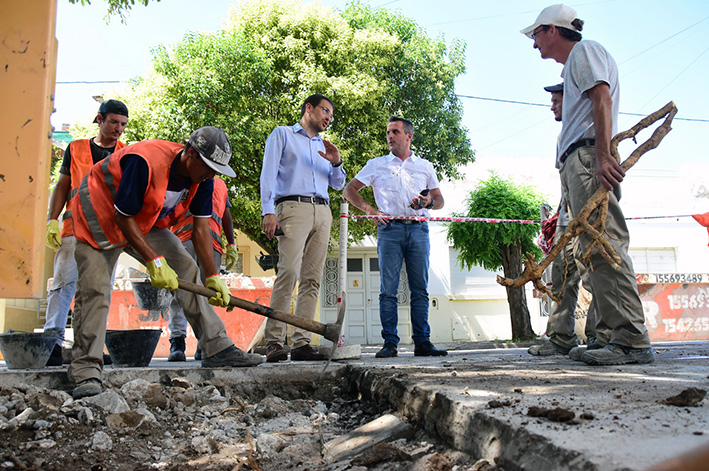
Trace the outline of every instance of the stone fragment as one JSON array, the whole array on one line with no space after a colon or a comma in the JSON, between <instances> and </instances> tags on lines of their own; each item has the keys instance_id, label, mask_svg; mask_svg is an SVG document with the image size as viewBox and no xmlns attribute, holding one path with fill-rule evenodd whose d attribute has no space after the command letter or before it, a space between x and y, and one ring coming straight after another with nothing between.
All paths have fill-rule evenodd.
<instances>
[{"instance_id":1,"label":"stone fragment","mask_svg":"<svg viewBox=\"0 0 709 471\"><path fill-rule=\"evenodd\" d=\"M412 426L393 415L387 414L354 430L354 431L331 440L324 445L324 457L327 462L331 463L345 459L363 452L363 451L380 443L412 435L414 431Z\"/></svg>"},{"instance_id":2,"label":"stone fragment","mask_svg":"<svg viewBox=\"0 0 709 471\"><path fill-rule=\"evenodd\" d=\"M91 443L91 448L96 451L109 451L113 448L113 444L111 439L109 435L103 431L99 431L94 434Z\"/></svg>"},{"instance_id":3,"label":"stone fragment","mask_svg":"<svg viewBox=\"0 0 709 471\"><path fill-rule=\"evenodd\" d=\"M110 413L119 413L128 411L130 408L125 400L116 392L112 390L107 390L102 393L95 396L87 397L80 399L85 403L93 405Z\"/></svg>"}]
</instances>

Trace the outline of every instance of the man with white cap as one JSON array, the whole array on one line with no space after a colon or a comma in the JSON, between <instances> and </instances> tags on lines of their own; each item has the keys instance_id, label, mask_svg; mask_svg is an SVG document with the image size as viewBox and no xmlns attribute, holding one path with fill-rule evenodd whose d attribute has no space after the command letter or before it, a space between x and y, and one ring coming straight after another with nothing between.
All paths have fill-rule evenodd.
<instances>
[{"instance_id":1,"label":"man with white cap","mask_svg":"<svg viewBox=\"0 0 709 471\"><path fill-rule=\"evenodd\" d=\"M652 363L654 357L644 319L643 309L638 293L631 259L628 254L629 235L623 214L613 190L619 187L625 173L610 152L610 139L616 133L619 104L618 66L606 49L595 41L582 40L583 21L577 18L575 10L563 4L555 4L544 9L533 24L520 31L534 41L533 48L539 49L542 59L552 59L564 65L561 75L564 83L564 101L562 113L562 129L558 145L556 165L559 170L570 216L574 217L579 214L584 204L601 185L610 191L605 237L621 259L620 269L616 270L595 250L591 255L590 263L593 267L590 276L597 309L597 342L604 347L585 351L579 358L586 363L594 365L611 365L631 363ZM590 238L584 233L579 240L580 255L586 252ZM591 223L598 213L593 213Z\"/></svg>"},{"instance_id":2,"label":"man with white cap","mask_svg":"<svg viewBox=\"0 0 709 471\"><path fill-rule=\"evenodd\" d=\"M227 136L221 129L207 126L194 131L185 145L159 140L143 141L124 148L92 167L80 186L74 213L74 226L77 239L75 254L79 275L75 305L73 358L69 373L76 384L73 394L74 399L101 393L102 353L111 292L111 274L120 254L124 251L146 265L153 286L176 291L179 278L201 285L200 270L179 239L169 229L180 216L189 210L194 217L193 240L194 248L206 278L205 285L217 292L210 300L180 289L175 294L200 343L204 358L202 367L233 366L255 366L263 361L261 356L246 353L236 348L226 334L225 326L210 304L226 307L230 298L229 291L219 277L212 255L212 244L208 221L212 211L213 178L218 172L234 178L235 174L228 164L231 156L231 147Z\"/></svg>"}]
</instances>

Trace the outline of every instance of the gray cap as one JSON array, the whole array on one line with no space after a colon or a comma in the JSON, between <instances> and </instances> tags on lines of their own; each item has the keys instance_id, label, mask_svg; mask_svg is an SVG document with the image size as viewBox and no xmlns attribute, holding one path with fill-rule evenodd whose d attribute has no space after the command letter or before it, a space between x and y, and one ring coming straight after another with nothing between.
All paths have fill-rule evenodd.
<instances>
[{"instance_id":1,"label":"gray cap","mask_svg":"<svg viewBox=\"0 0 709 471\"><path fill-rule=\"evenodd\" d=\"M564 88L564 84L562 82L558 84L544 87L544 90L551 93L563 93Z\"/></svg>"},{"instance_id":2,"label":"gray cap","mask_svg":"<svg viewBox=\"0 0 709 471\"><path fill-rule=\"evenodd\" d=\"M231 177L236 177L235 173L229 166L229 161L232 155L232 149L228 138L224 131L216 127L210 126L206 126L195 130L191 135L188 142L199 154L208 166L219 173Z\"/></svg>"}]
</instances>

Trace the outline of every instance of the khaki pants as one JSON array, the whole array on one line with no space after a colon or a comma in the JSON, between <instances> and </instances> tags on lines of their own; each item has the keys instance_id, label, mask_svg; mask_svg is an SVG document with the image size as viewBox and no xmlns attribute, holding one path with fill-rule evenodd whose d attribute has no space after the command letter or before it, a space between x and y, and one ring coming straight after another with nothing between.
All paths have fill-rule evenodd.
<instances>
[{"instance_id":1,"label":"khaki pants","mask_svg":"<svg viewBox=\"0 0 709 471\"><path fill-rule=\"evenodd\" d=\"M278 236L278 246L279 256L277 277L272 292L270 308L288 313L292 295L296 282L298 282L298 294L295 315L303 318L314 320L320 285L327 252L332 216L329 206L302 202L286 201L277 205L275 211L278 222L285 235ZM265 338L268 345L285 343L286 325L279 321L267 319ZM312 333L302 329L295 328L290 341L295 349L310 343Z\"/></svg>"},{"instance_id":2,"label":"khaki pants","mask_svg":"<svg viewBox=\"0 0 709 471\"><path fill-rule=\"evenodd\" d=\"M638 293L634 270L628 253L629 235L622 210L614 193L610 191L605 238L621 259L621 270L615 270L598 252L592 253L589 268L593 295L597 310L597 341L602 345L613 343L633 348L647 348L651 346L647 330L644 324L644 313ZM600 185L596 176L595 147L580 147L570 154L562 166L560 173L564 193L568 198L568 205L570 216L575 217ZM585 252L591 239L584 233L580 236L576 255L580 258ZM593 222L594 214L589 221Z\"/></svg>"},{"instance_id":3,"label":"khaki pants","mask_svg":"<svg viewBox=\"0 0 709 471\"><path fill-rule=\"evenodd\" d=\"M124 251L142 263L145 263L138 253L130 247L101 251L84 242L77 241L75 253L79 276L75 301L73 359L68 373L76 383L92 378L101 379L103 364L103 352L110 301L112 272L120 254ZM234 344L227 336L225 326L205 297L193 294L184 290L176 290L173 294L177 297L206 357L212 356ZM167 264L178 274L178 278L202 285L200 272L196 263L185 249L180 240L168 230L154 228L146 236L146 240L160 255L164 256Z\"/></svg>"}]
</instances>

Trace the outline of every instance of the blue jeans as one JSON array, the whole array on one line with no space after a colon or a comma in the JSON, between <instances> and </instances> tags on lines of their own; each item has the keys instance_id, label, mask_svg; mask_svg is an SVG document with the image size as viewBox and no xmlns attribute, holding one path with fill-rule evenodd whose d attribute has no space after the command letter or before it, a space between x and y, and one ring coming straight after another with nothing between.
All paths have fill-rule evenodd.
<instances>
[{"instance_id":1,"label":"blue jeans","mask_svg":"<svg viewBox=\"0 0 709 471\"><path fill-rule=\"evenodd\" d=\"M428 312L429 302L427 290L430 246L428 224L424 222L405 224L398 221L393 221L388 224L379 226L377 247L379 262L381 286L379 299L383 341L398 345L400 339L397 334L398 316L397 295L402 264L405 259L409 286L411 294L410 307L414 344L418 345L430 339L430 327L428 323Z\"/></svg>"}]
</instances>

